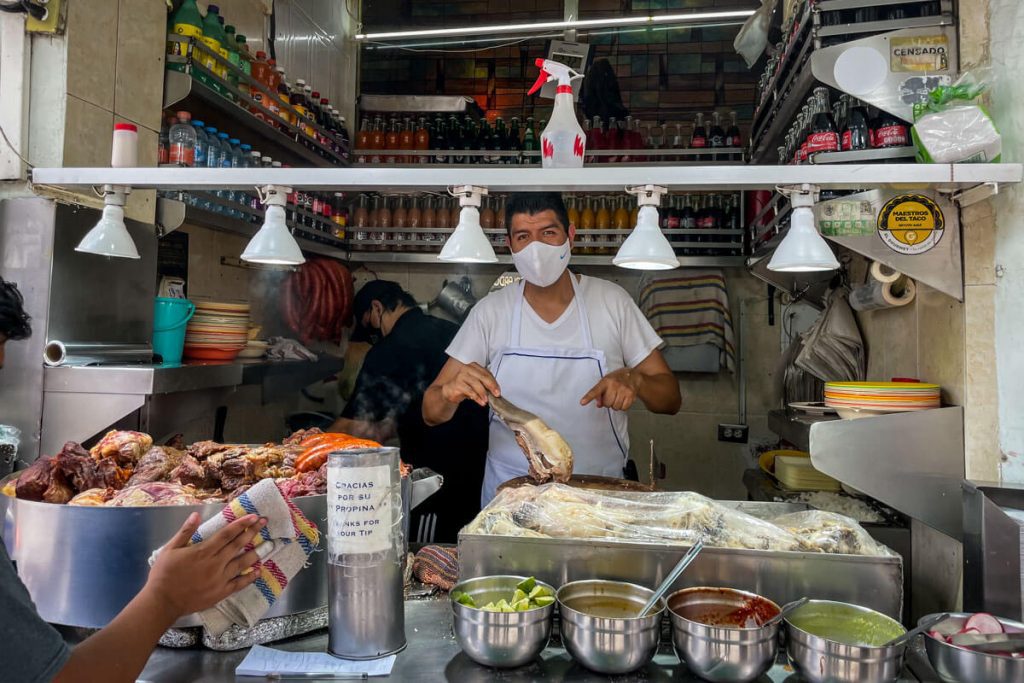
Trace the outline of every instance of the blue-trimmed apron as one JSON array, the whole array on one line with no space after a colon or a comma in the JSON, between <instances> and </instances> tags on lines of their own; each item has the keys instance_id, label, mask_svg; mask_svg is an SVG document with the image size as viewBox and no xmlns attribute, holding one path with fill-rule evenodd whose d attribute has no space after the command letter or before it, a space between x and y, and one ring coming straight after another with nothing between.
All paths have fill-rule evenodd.
<instances>
[{"instance_id":1,"label":"blue-trimmed apron","mask_svg":"<svg viewBox=\"0 0 1024 683\"><path fill-rule=\"evenodd\" d=\"M628 422L625 413L607 408L597 408L595 402L581 407L580 400L607 373L603 350L594 347L586 307L575 277L570 277L583 337L583 348L541 348L520 346L525 282L520 282L507 344L491 358L490 366L504 397L514 404L537 415L564 437L574 451L574 474L585 474L622 477L628 454ZM512 432L491 412L489 428L489 447L480 504L485 505L494 497L497 487L504 482L528 474L528 463Z\"/></svg>"}]
</instances>

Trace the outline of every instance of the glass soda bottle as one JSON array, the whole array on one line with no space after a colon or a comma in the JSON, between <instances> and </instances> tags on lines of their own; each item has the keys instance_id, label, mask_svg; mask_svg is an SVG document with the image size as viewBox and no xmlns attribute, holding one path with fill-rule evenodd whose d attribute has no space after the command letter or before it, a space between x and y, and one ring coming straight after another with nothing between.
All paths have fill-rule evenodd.
<instances>
[{"instance_id":1,"label":"glass soda bottle","mask_svg":"<svg viewBox=\"0 0 1024 683\"><path fill-rule=\"evenodd\" d=\"M703 149L708 146L707 133L704 122L704 115L698 112L691 137L690 148Z\"/></svg>"},{"instance_id":2,"label":"glass soda bottle","mask_svg":"<svg viewBox=\"0 0 1024 683\"><path fill-rule=\"evenodd\" d=\"M807 156L822 152L834 152L840 150L840 140L835 120L830 109L828 92L827 88L819 87L813 90L814 110L810 122L810 128L807 140Z\"/></svg>"}]
</instances>

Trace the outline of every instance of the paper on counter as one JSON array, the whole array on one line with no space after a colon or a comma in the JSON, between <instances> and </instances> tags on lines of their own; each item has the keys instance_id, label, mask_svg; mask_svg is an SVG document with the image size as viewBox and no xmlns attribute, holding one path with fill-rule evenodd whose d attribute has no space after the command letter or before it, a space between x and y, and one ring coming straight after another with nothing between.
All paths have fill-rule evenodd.
<instances>
[{"instance_id":1,"label":"paper on counter","mask_svg":"<svg viewBox=\"0 0 1024 683\"><path fill-rule=\"evenodd\" d=\"M236 676L249 676L264 677L272 673L287 675L310 673L349 673L360 674L365 672L370 676L386 676L390 674L396 659L396 654L373 660L351 660L341 659L325 653L285 651L256 645L252 647L235 672Z\"/></svg>"}]
</instances>

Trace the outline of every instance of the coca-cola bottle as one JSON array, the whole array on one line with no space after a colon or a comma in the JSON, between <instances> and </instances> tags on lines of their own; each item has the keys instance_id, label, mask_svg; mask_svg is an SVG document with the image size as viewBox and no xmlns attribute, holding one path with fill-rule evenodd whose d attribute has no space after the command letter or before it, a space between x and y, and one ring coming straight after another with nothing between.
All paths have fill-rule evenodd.
<instances>
[{"instance_id":1,"label":"coca-cola bottle","mask_svg":"<svg viewBox=\"0 0 1024 683\"><path fill-rule=\"evenodd\" d=\"M735 110L729 112L730 122L725 134L725 146L729 148L740 148L742 145L742 138L740 130L738 126L737 117L737 113ZM741 155L735 153L729 156L733 160L741 160Z\"/></svg>"},{"instance_id":2,"label":"coca-cola bottle","mask_svg":"<svg viewBox=\"0 0 1024 683\"><path fill-rule=\"evenodd\" d=\"M702 113L696 114L696 119L693 131L691 137L690 146L691 148L702 149L708 147L707 132L705 127Z\"/></svg>"},{"instance_id":3,"label":"coca-cola bottle","mask_svg":"<svg viewBox=\"0 0 1024 683\"><path fill-rule=\"evenodd\" d=\"M836 124L829 106L828 89L823 87L814 88L814 108L810 123L810 132L808 137L807 152L808 156L821 152L834 152L840 150L840 142Z\"/></svg>"},{"instance_id":4,"label":"coca-cola bottle","mask_svg":"<svg viewBox=\"0 0 1024 683\"><path fill-rule=\"evenodd\" d=\"M715 111L712 114L712 122L708 137L709 146L713 148L720 148L725 146L725 140L726 134L721 124L721 117L719 112ZM722 160L728 157L722 155L716 155L715 160Z\"/></svg>"},{"instance_id":5,"label":"coca-cola bottle","mask_svg":"<svg viewBox=\"0 0 1024 683\"><path fill-rule=\"evenodd\" d=\"M907 123L888 112L880 110L877 121L877 125L874 131L874 146L878 148L886 148L906 146L910 144L909 127Z\"/></svg>"},{"instance_id":6,"label":"coca-cola bottle","mask_svg":"<svg viewBox=\"0 0 1024 683\"><path fill-rule=\"evenodd\" d=\"M865 105L858 99L852 99L846 118L846 123L842 135L841 147L843 151L864 150L871 148L871 134L867 109Z\"/></svg>"}]
</instances>

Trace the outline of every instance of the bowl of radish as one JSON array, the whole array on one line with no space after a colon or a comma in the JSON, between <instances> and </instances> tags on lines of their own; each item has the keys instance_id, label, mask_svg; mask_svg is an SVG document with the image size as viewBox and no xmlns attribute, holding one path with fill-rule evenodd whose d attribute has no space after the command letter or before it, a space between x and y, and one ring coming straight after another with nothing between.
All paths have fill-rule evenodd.
<instances>
[{"instance_id":1,"label":"bowl of radish","mask_svg":"<svg viewBox=\"0 0 1024 683\"><path fill-rule=\"evenodd\" d=\"M1024 637L1024 623L994 616L987 613L952 613L949 618L937 625L925 635L925 647L930 663L942 680L948 683L1008 683L1014 681L1024 681L1024 652L1014 652L1015 647L1008 647L1007 652L991 651L998 644L990 642L984 646L985 651L979 650L980 644L960 644L980 641L986 639L966 636L990 636L997 639L1005 634L1011 642L1016 634ZM921 618L922 622L935 615L929 615Z\"/></svg>"}]
</instances>

